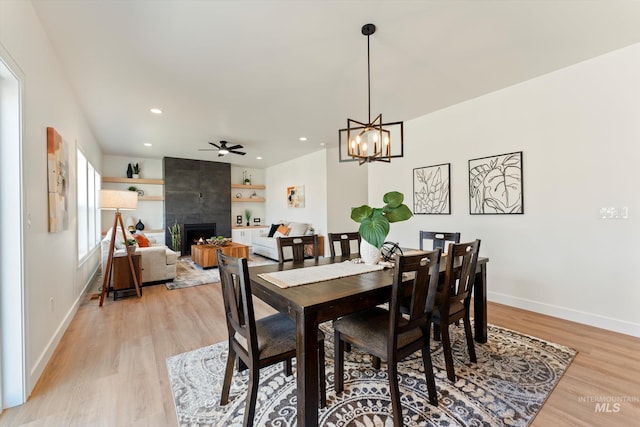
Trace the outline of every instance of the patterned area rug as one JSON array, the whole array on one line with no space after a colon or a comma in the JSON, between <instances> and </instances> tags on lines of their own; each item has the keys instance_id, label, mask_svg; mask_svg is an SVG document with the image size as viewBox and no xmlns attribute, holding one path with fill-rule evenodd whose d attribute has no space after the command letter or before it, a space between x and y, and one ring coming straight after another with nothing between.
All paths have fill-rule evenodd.
<instances>
[{"instance_id":1,"label":"patterned area rug","mask_svg":"<svg viewBox=\"0 0 640 427\"><path fill-rule=\"evenodd\" d=\"M430 405L419 351L399 365L399 380L405 426L525 426L529 425L577 353L569 348L489 324L489 338L486 344L476 344L478 364L470 364L462 327L451 327L454 358L457 380L454 384L447 379L440 342L432 342L432 353L438 393L438 408ZM241 426L244 411L248 377L247 372L235 373L231 388L230 401L225 407L218 406L227 353L227 343L223 342L168 358L167 364L179 425L183 427L228 426ZM371 357L354 349L345 355L345 390L337 397L333 387L333 333L329 323L321 325L326 333L327 406L319 411L319 425L325 427L352 426L393 427L385 363L380 371L371 368ZM281 363L261 370L255 421L254 426L296 426L296 376L285 377Z\"/></svg>"},{"instance_id":2,"label":"patterned area rug","mask_svg":"<svg viewBox=\"0 0 640 427\"><path fill-rule=\"evenodd\" d=\"M207 284L220 282L220 275L217 267L204 269L195 263L190 257L181 257L177 262L176 278L171 282L166 282L166 286L168 290L178 289ZM252 266L262 265L275 263L275 261L257 255L253 255L249 258L248 265Z\"/></svg>"}]
</instances>

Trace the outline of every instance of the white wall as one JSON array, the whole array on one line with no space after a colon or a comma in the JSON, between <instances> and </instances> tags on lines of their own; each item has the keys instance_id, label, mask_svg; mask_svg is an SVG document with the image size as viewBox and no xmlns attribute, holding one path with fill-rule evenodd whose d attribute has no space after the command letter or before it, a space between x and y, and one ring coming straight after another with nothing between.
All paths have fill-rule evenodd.
<instances>
[{"instance_id":1,"label":"white wall","mask_svg":"<svg viewBox=\"0 0 640 427\"><path fill-rule=\"evenodd\" d=\"M406 244L418 245L418 230L461 231L463 240L482 239L481 255L490 257L488 272L489 296L492 300L633 335L640 336L640 271L635 267L640 233L640 200L637 189L640 178L640 125L640 45L635 45L452 107L405 123L406 138L405 157L383 165L372 165L369 169L369 198L375 206L382 205L382 195L391 189L403 192L412 208L412 168L451 162L452 216L421 215L404 222L392 224L390 238ZM468 159L521 150L524 152L524 215L469 215L468 192ZM599 220L599 208L606 206L628 206L628 220Z\"/></svg>"},{"instance_id":2,"label":"white wall","mask_svg":"<svg viewBox=\"0 0 640 427\"><path fill-rule=\"evenodd\" d=\"M359 224L350 219L351 209L368 203L368 164L359 166L358 162L338 162L338 148L334 147L326 150L327 154L327 214L328 232L358 232Z\"/></svg>"},{"instance_id":3,"label":"white wall","mask_svg":"<svg viewBox=\"0 0 640 427\"><path fill-rule=\"evenodd\" d=\"M266 224L270 224L281 220L311 223L316 233L326 235L327 229L327 163L325 149L265 169L266 197ZM305 185L305 208L291 208L287 206L286 191L287 187Z\"/></svg>"},{"instance_id":4,"label":"white wall","mask_svg":"<svg viewBox=\"0 0 640 427\"><path fill-rule=\"evenodd\" d=\"M16 1L0 3L0 42L25 75L23 106L23 191L24 223L30 222L30 226L24 228L24 240L26 327L26 390L30 393L76 310L85 288L98 265L99 255L95 250L85 263L78 266L76 228L76 147L80 147L91 162L99 168L101 164L101 150L80 110L65 74L43 30L30 2ZM48 126L54 127L63 138L68 147L70 172L69 200L69 230L58 233L48 233L46 130Z\"/></svg>"}]
</instances>

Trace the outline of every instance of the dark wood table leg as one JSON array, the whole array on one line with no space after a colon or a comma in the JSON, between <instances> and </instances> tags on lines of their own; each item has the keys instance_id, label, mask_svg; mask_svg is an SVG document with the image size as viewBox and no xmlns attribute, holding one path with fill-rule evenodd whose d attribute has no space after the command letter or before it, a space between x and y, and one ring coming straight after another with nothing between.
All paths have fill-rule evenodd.
<instances>
[{"instance_id":1,"label":"dark wood table leg","mask_svg":"<svg viewBox=\"0 0 640 427\"><path fill-rule=\"evenodd\" d=\"M296 316L297 334L297 367L296 371L297 379L297 392L298 396L297 407L297 425L300 427L318 427L318 362L318 329L317 316L314 314L298 312Z\"/></svg>"},{"instance_id":2,"label":"dark wood table leg","mask_svg":"<svg viewBox=\"0 0 640 427\"><path fill-rule=\"evenodd\" d=\"M476 274L474 285L474 293L473 297L474 303L474 337L477 342L482 343L487 343L487 299L486 276L486 263L484 263L479 266L480 270Z\"/></svg>"}]
</instances>

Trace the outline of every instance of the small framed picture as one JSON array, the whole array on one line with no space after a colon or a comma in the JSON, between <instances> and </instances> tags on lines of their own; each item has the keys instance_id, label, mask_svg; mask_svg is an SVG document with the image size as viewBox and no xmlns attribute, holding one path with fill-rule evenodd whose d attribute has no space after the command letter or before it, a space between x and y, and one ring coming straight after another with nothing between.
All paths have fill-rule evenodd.
<instances>
[{"instance_id":1,"label":"small framed picture","mask_svg":"<svg viewBox=\"0 0 640 427\"><path fill-rule=\"evenodd\" d=\"M242 215L237 215L236 218L236 224L238 225L242 225Z\"/></svg>"},{"instance_id":2,"label":"small framed picture","mask_svg":"<svg viewBox=\"0 0 640 427\"><path fill-rule=\"evenodd\" d=\"M254 218L253 221L254 223L259 225L261 221L261 219L259 218Z\"/></svg>"}]
</instances>

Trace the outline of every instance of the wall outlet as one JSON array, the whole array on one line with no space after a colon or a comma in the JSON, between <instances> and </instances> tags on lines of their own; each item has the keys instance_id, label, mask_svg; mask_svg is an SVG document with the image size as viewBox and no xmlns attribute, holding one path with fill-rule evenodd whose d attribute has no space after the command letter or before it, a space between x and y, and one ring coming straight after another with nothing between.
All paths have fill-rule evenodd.
<instances>
[{"instance_id":1,"label":"wall outlet","mask_svg":"<svg viewBox=\"0 0 640 427\"><path fill-rule=\"evenodd\" d=\"M628 207L624 206L622 207L604 207L600 208L599 215L600 219L628 219L629 212L628 211Z\"/></svg>"}]
</instances>

